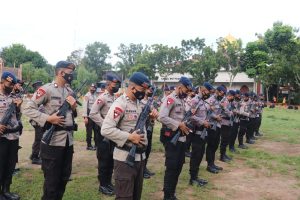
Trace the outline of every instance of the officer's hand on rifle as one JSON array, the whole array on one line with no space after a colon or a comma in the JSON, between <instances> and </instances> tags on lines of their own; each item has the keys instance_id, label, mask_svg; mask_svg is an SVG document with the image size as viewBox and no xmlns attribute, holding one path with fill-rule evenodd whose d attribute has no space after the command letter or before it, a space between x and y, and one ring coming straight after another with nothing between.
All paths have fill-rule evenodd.
<instances>
[{"instance_id":1,"label":"officer's hand on rifle","mask_svg":"<svg viewBox=\"0 0 300 200\"><path fill-rule=\"evenodd\" d=\"M218 115L216 118L216 119L218 122L222 121L222 119L221 115Z\"/></svg>"},{"instance_id":2,"label":"officer's hand on rifle","mask_svg":"<svg viewBox=\"0 0 300 200\"><path fill-rule=\"evenodd\" d=\"M192 132L186 125L184 122L181 122L179 125L179 129L186 135L187 135L191 132Z\"/></svg>"},{"instance_id":3,"label":"officer's hand on rifle","mask_svg":"<svg viewBox=\"0 0 300 200\"><path fill-rule=\"evenodd\" d=\"M72 110L75 110L77 108L77 104L75 98L71 96L68 96L66 99L66 100L70 105Z\"/></svg>"},{"instance_id":4,"label":"officer's hand on rifle","mask_svg":"<svg viewBox=\"0 0 300 200\"><path fill-rule=\"evenodd\" d=\"M159 114L157 110L155 109L153 109L149 115L151 119L155 120L156 119L157 119Z\"/></svg>"},{"instance_id":5,"label":"officer's hand on rifle","mask_svg":"<svg viewBox=\"0 0 300 200\"><path fill-rule=\"evenodd\" d=\"M57 114L59 113L57 112L51 115L47 118L47 122L48 122L55 125L63 126L65 121L64 117L62 116L58 116Z\"/></svg>"},{"instance_id":6,"label":"officer's hand on rifle","mask_svg":"<svg viewBox=\"0 0 300 200\"><path fill-rule=\"evenodd\" d=\"M6 129L7 127L4 125L0 125L0 135L2 135Z\"/></svg>"},{"instance_id":7,"label":"officer's hand on rifle","mask_svg":"<svg viewBox=\"0 0 300 200\"><path fill-rule=\"evenodd\" d=\"M15 103L17 107L20 107L23 101L21 98L17 98L13 100L13 103Z\"/></svg>"},{"instance_id":8,"label":"officer's hand on rifle","mask_svg":"<svg viewBox=\"0 0 300 200\"><path fill-rule=\"evenodd\" d=\"M134 144L143 144L145 141L144 135L143 134L139 134L137 133L141 130L135 130L135 131L130 134L129 133L128 140Z\"/></svg>"},{"instance_id":9,"label":"officer's hand on rifle","mask_svg":"<svg viewBox=\"0 0 300 200\"><path fill-rule=\"evenodd\" d=\"M204 127L206 128L210 128L210 124L206 119L203 124Z\"/></svg>"}]
</instances>

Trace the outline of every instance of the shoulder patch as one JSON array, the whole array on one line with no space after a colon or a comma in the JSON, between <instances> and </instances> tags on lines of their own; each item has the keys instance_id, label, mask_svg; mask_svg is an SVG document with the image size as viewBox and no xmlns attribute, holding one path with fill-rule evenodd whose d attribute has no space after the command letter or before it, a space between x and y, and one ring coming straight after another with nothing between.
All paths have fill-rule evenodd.
<instances>
[{"instance_id":1,"label":"shoulder patch","mask_svg":"<svg viewBox=\"0 0 300 200\"><path fill-rule=\"evenodd\" d=\"M114 112L114 119L120 116L123 112L123 110L121 108L117 107L115 107Z\"/></svg>"},{"instance_id":2,"label":"shoulder patch","mask_svg":"<svg viewBox=\"0 0 300 200\"><path fill-rule=\"evenodd\" d=\"M174 103L174 99L173 99L169 97L167 100L167 106L172 105Z\"/></svg>"},{"instance_id":3,"label":"shoulder patch","mask_svg":"<svg viewBox=\"0 0 300 200\"><path fill-rule=\"evenodd\" d=\"M36 99L38 99L47 93L45 91L43 88L39 88L36 93Z\"/></svg>"}]
</instances>

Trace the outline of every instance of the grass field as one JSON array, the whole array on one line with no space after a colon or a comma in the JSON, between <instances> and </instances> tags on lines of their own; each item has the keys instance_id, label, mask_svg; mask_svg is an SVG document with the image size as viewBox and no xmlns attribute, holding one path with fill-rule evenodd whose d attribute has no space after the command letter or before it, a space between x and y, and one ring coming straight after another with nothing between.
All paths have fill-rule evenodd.
<instances>
[{"instance_id":1,"label":"grass field","mask_svg":"<svg viewBox=\"0 0 300 200\"><path fill-rule=\"evenodd\" d=\"M242 150L237 154L229 154L233 157L233 161L229 164L218 162L217 164L224 167L224 171L217 175L210 174L205 170L206 164L205 160L202 161L200 172L200 176L208 180L209 184L205 187L200 188L195 186L192 187L188 185L189 175L189 160L187 157L177 188L177 197L182 200L217 199L300 199L300 111L280 109L282 108L270 109L266 108L263 117L263 121L261 130L265 135L247 150ZM91 200L104 199L102 200L115 199L112 197L105 197L98 192L97 170L97 162L95 152L85 151L85 133L81 118L77 123L81 124L79 131L75 133L75 151L73 164L72 179L74 180L68 183L64 198L66 200ZM43 175L39 167L31 165L28 158L30 154L33 137L32 128L25 122L25 131L20 140L21 146L24 146L20 151L20 160L19 165L22 171L13 178L12 191L19 193L24 200L37 200L41 198L42 193ZM157 174L150 179L144 181L143 194L142 200L151 200L162 199L163 195L162 190L163 184L164 166L163 147L159 141L159 124L155 128L153 143L153 153L150 155L149 168Z\"/></svg>"}]
</instances>

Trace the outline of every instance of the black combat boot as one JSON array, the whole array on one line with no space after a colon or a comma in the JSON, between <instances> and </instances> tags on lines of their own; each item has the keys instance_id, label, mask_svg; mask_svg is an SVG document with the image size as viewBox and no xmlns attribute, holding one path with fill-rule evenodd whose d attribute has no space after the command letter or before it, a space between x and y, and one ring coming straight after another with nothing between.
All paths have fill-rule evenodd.
<instances>
[{"instance_id":1,"label":"black combat boot","mask_svg":"<svg viewBox=\"0 0 300 200\"><path fill-rule=\"evenodd\" d=\"M112 191L110 187L106 186L100 186L99 189L100 192L105 195L109 196L113 196L115 194L114 191Z\"/></svg>"},{"instance_id":2,"label":"black combat boot","mask_svg":"<svg viewBox=\"0 0 300 200\"><path fill-rule=\"evenodd\" d=\"M219 171L223 170L223 168L219 166L218 166L213 163L213 167Z\"/></svg>"},{"instance_id":3,"label":"black combat boot","mask_svg":"<svg viewBox=\"0 0 300 200\"><path fill-rule=\"evenodd\" d=\"M255 144L255 142L253 140L249 139L248 140L247 138L246 143L251 144Z\"/></svg>"},{"instance_id":4,"label":"black combat boot","mask_svg":"<svg viewBox=\"0 0 300 200\"><path fill-rule=\"evenodd\" d=\"M248 147L246 145L242 144L241 144L237 147L243 149L248 149Z\"/></svg>"},{"instance_id":5,"label":"black combat boot","mask_svg":"<svg viewBox=\"0 0 300 200\"><path fill-rule=\"evenodd\" d=\"M233 159L226 154L224 154L224 157L230 161Z\"/></svg>"},{"instance_id":6,"label":"black combat boot","mask_svg":"<svg viewBox=\"0 0 300 200\"><path fill-rule=\"evenodd\" d=\"M220 161L228 163L231 161L225 157L225 154L221 154L220 157Z\"/></svg>"},{"instance_id":7,"label":"black combat boot","mask_svg":"<svg viewBox=\"0 0 300 200\"><path fill-rule=\"evenodd\" d=\"M2 186L3 196L4 196L6 200L19 200L20 198L17 194L13 193L10 192L10 185L8 184L6 184Z\"/></svg>"},{"instance_id":8,"label":"black combat boot","mask_svg":"<svg viewBox=\"0 0 300 200\"><path fill-rule=\"evenodd\" d=\"M215 165L209 165L208 164L207 169L208 172L216 174L219 173L219 169L218 171L214 166Z\"/></svg>"}]
</instances>

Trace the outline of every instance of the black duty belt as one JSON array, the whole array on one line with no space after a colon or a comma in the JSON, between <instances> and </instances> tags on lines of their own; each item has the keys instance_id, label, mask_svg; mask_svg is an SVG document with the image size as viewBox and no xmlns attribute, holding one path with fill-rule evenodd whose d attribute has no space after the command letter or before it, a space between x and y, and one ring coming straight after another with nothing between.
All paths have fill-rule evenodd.
<instances>
[{"instance_id":1,"label":"black duty belt","mask_svg":"<svg viewBox=\"0 0 300 200\"><path fill-rule=\"evenodd\" d=\"M71 131L76 130L76 126L68 126L60 127L62 126L57 126L55 129L55 131L63 131L61 130L67 131Z\"/></svg>"},{"instance_id":2,"label":"black duty belt","mask_svg":"<svg viewBox=\"0 0 300 200\"><path fill-rule=\"evenodd\" d=\"M129 152L131 149L131 147L125 145L122 147L115 147L115 148ZM145 152L145 149L140 148L136 148L136 152L137 154L141 154Z\"/></svg>"}]
</instances>

